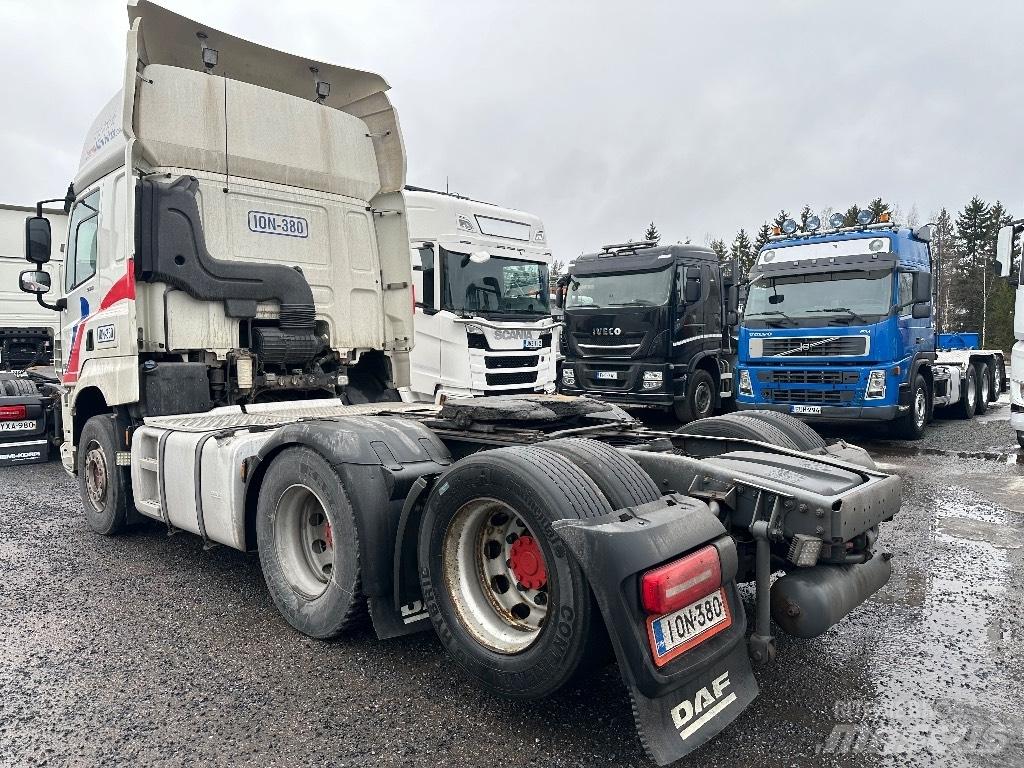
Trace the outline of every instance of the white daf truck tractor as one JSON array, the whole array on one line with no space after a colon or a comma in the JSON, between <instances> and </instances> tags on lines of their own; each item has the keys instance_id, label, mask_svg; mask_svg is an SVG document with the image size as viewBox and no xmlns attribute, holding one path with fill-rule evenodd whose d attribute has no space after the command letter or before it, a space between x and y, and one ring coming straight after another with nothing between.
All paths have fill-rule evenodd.
<instances>
[{"instance_id":1,"label":"white daf truck tractor","mask_svg":"<svg viewBox=\"0 0 1024 768\"><path fill-rule=\"evenodd\" d=\"M366 611L380 639L433 630L458 668L486 690L512 698L541 698L614 658L629 692L642 742L659 765L679 759L729 725L759 692L750 661L769 662L775 653L773 627L803 638L824 634L887 582L891 563L875 544L879 526L898 512L901 481L876 470L864 451L841 444L830 446L784 414L734 416L718 435L649 431L612 404L546 394L453 398L442 404L396 402L395 392L409 386L413 312L408 227L402 201L406 158L397 120L382 77L278 52L238 39L142 0L131 6L123 86L90 131L73 185L64 275L47 272L53 242L48 219L37 214L26 221L26 256L34 266L20 275L20 285L60 317L64 466L77 477L88 526L101 535L123 534L148 521L257 555L272 599L286 622L311 638L335 638ZM757 585L751 636L738 582Z\"/></svg>"},{"instance_id":2,"label":"white daf truck tractor","mask_svg":"<svg viewBox=\"0 0 1024 768\"><path fill-rule=\"evenodd\" d=\"M410 356L412 400L438 402L450 396L555 392L558 324L551 317L548 283L552 255L547 246L543 222L536 216L459 196L415 187L406 187L404 198L412 249L413 284L415 293L415 345Z\"/></svg>"}]
</instances>

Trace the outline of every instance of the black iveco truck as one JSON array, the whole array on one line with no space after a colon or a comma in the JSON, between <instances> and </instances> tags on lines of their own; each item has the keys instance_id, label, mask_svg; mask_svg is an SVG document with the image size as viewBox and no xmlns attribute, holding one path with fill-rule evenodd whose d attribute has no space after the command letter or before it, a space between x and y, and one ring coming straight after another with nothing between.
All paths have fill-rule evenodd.
<instances>
[{"instance_id":1,"label":"black iveco truck","mask_svg":"<svg viewBox=\"0 0 1024 768\"><path fill-rule=\"evenodd\" d=\"M670 407L680 421L689 421L711 415L717 409L732 402L734 355L730 330L735 326L738 291L736 265L723 270L713 250L691 245L659 246L652 241L606 246L601 253L579 256L559 285L558 304L564 308L563 361L559 386L564 394L584 394L620 404Z\"/></svg>"}]
</instances>

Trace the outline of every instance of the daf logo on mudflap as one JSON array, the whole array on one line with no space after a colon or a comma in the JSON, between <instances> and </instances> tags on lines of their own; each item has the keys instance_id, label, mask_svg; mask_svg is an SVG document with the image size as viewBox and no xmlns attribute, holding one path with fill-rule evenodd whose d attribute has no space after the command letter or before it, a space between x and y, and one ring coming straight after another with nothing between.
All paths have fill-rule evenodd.
<instances>
[{"instance_id":1,"label":"daf logo on mudflap","mask_svg":"<svg viewBox=\"0 0 1024 768\"><path fill-rule=\"evenodd\" d=\"M603 328L596 328L592 329L592 335L597 336L616 336L621 335L622 331L621 328L613 327L607 327Z\"/></svg>"},{"instance_id":2,"label":"daf logo on mudflap","mask_svg":"<svg viewBox=\"0 0 1024 768\"><path fill-rule=\"evenodd\" d=\"M513 339L519 339L524 340L533 338L533 334L530 330L514 329L494 329L494 338L498 340Z\"/></svg>"},{"instance_id":3,"label":"daf logo on mudflap","mask_svg":"<svg viewBox=\"0 0 1024 768\"><path fill-rule=\"evenodd\" d=\"M710 686L700 688L691 700L687 698L670 711L674 724L679 730L680 737L684 740L691 736L737 699L736 694L725 690L730 686L729 672L727 671L712 680Z\"/></svg>"}]
</instances>

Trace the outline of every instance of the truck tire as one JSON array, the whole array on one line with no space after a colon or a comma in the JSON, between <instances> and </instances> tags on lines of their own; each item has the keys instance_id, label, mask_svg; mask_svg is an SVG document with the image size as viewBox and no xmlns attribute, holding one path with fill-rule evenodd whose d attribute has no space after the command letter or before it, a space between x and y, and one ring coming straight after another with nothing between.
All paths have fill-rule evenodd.
<instances>
[{"instance_id":1,"label":"truck tire","mask_svg":"<svg viewBox=\"0 0 1024 768\"><path fill-rule=\"evenodd\" d=\"M975 415L977 396L977 373L974 365L967 365L964 375L964 379L962 385L961 397L953 407L953 412L958 418L966 420L971 418Z\"/></svg>"},{"instance_id":2,"label":"truck tire","mask_svg":"<svg viewBox=\"0 0 1024 768\"><path fill-rule=\"evenodd\" d=\"M929 397L927 381L921 374L916 373L914 379L910 394L910 409L892 423L892 431L898 438L910 440L917 440L923 437L929 418Z\"/></svg>"},{"instance_id":3,"label":"truck tire","mask_svg":"<svg viewBox=\"0 0 1024 768\"><path fill-rule=\"evenodd\" d=\"M536 446L489 449L461 460L439 478L427 500L420 527L418 554L423 597L439 639L465 673L484 689L503 696L526 699L545 697L608 658L608 638L584 572L550 526L556 520L593 518L614 511L595 483L579 468L557 452Z\"/></svg>"},{"instance_id":4,"label":"truck tire","mask_svg":"<svg viewBox=\"0 0 1024 768\"><path fill-rule=\"evenodd\" d=\"M975 414L984 414L988 409L989 402L993 399L991 396L993 387L992 382L991 369L987 362L979 362L975 367L978 390L976 399Z\"/></svg>"},{"instance_id":5,"label":"truck tire","mask_svg":"<svg viewBox=\"0 0 1024 768\"><path fill-rule=\"evenodd\" d=\"M697 369L689 376L686 392L684 399L675 403L673 408L676 418L681 422L685 423L711 416L714 410L715 392L714 380L710 373L703 369Z\"/></svg>"},{"instance_id":6,"label":"truck tire","mask_svg":"<svg viewBox=\"0 0 1024 768\"><path fill-rule=\"evenodd\" d=\"M111 414L102 414L89 418L79 436L77 462L79 486L87 523L91 530L102 535L113 535L122 531L127 524L128 508L130 496L130 483L126 469L116 465L117 444L115 416Z\"/></svg>"},{"instance_id":7,"label":"truck tire","mask_svg":"<svg viewBox=\"0 0 1024 768\"><path fill-rule=\"evenodd\" d=\"M563 456L579 468L592 480L615 509L647 503L659 499L662 495L653 479L631 458L610 445L594 440L579 438L564 438L545 442L540 446Z\"/></svg>"},{"instance_id":8,"label":"truck tire","mask_svg":"<svg viewBox=\"0 0 1024 768\"><path fill-rule=\"evenodd\" d=\"M284 450L271 461L259 491L256 519L258 553L263 574L275 606L287 622L299 632L318 639L332 638L345 631L361 617L365 603L361 596L358 535L352 507L338 474L320 454L306 447L292 447Z\"/></svg>"},{"instance_id":9,"label":"truck tire","mask_svg":"<svg viewBox=\"0 0 1024 768\"><path fill-rule=\"evenodd\" d=\"M36 396L40 394L34 382L29 379L20 377L5 377L0 379L0 396Z\"/></svg>"},{"instance_id":10,"label":"truck tire","mask_svg":"<svg viewBox=\"0 0 1024 768\"><path fill-rule=\"evenodd\" d=\"M801 450L796 441L776 426L763 420L739 413L701 419L675 429L677 433L758 441L793 450Z\"/></svg>"},{"instance_id":11,"label":"truck tire","mask_svg":"<svg viewBox=\"0 0 1024 768\"><path fill-rule=\"evenodd\" d=\"M743 410L741 415L759 419L773 425L786 434L798 445L799 450L810 453L817 453L826 446L824 439L811 427L804 422L788 414L775 411L756 409L758 410Z\"/></svg>"},{"instance_id":12,"label":"truck tire","mask_svg":"<svg viewBox=\"0 0 1024 768\"><path fill-rule=\"evenodd\" d=\"M996 355L993 365L993 384L990 396L990 402L994 402L998 400L1004 390L1005 370L1005 366L1002 357Z\"/></svg>"}]
</instances>

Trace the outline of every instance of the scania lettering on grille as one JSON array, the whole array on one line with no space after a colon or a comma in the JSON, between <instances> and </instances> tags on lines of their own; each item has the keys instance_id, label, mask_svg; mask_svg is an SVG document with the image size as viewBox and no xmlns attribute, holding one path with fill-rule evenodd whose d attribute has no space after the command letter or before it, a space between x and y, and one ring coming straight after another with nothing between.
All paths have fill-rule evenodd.
<instances>
[{"instance_id":1,"label":"scania lettering on grille","mask_svg":"<svg viewBox=\"0 0 1024 768\"><path fill-rule=\"evenodd\" d=\"M602 328L596 328L592 329L592 335L597 336L616 336L621 335L622 332L621 328L613 327L606 327Z\"/></svg>"},{"instance_id":2,"label":"scania lettering on grille","mask_svg":"<svg viewBox=\"0 0 1024 768\"><path fill-rule=\"evenodd\" d=\"M522 340L534 338L532 331L520 329L494 329L494 335L495 339L502 340L518 339Z\"/></svg>"}]
</instances>

